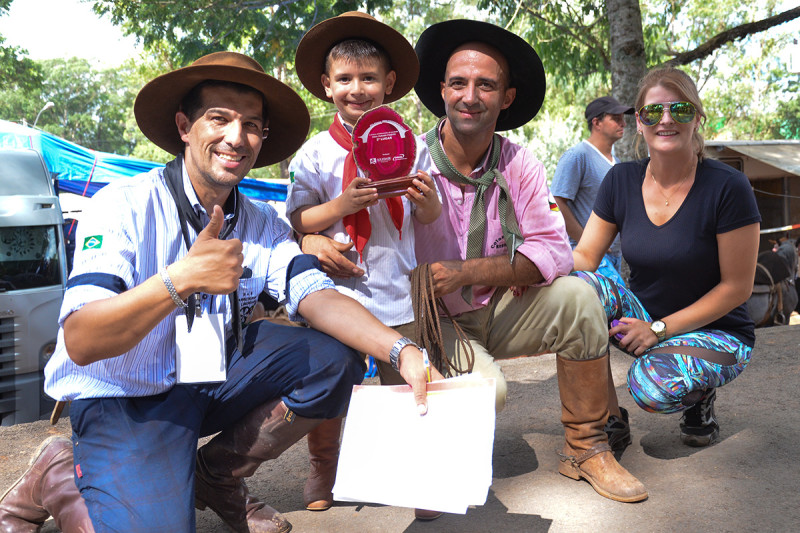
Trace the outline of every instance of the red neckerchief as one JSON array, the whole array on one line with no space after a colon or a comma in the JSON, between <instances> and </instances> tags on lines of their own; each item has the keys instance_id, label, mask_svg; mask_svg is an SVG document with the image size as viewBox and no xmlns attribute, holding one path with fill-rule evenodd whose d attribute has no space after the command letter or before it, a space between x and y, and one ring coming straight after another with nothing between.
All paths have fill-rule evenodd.
<instances>
[{"instance_id":1,"label":"red neckerchief","mask_svg":"<svg viewBox=\"0 0 800 533\"><path fill-rule=\"evenodd\" d=\"M337 113L328 131L334 140L349 153L345 160L342 184L343 192L357 175L357 166L352 152L353 144L351 135L343 125ZM343 220L346 230L361 258L363 250L371 234L371 225L367 209L362 209L356 213L345 216ZM394 197L385 199L392 220L399 233L401 239L401 231L404 214L404 210L401 197Z\"/></svg>"}]
</instances>

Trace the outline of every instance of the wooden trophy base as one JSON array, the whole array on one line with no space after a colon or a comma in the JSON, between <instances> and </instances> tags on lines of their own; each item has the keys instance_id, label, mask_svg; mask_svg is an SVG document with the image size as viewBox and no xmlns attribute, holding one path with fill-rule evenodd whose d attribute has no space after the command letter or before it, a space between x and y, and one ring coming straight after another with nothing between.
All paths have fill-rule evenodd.
<instances>
[{"instance_id":1,"label":"wooden trophy base","mask_svg":"<svg viewBox=\"0 0 800 533\"><path fill-rule=\"evenodd\" d=\"M374 181L357 187L360 189L367 188L373 188L377 189L379 199L401 196L406 193L407 189L413 185L412 181L418 177L418 173L410 175L396 178Z\"/></svg>"}]
</instances>

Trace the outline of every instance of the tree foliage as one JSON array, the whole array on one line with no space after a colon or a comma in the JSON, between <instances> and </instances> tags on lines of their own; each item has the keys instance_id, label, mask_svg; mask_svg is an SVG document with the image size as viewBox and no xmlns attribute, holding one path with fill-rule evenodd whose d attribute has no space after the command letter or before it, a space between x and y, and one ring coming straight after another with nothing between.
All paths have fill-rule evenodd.
<instances>
[{"instance_id":1,"label":"tree foliage","mask_svg":"<svg viewBox=\"0 0 800 533\"><path fill-rule=\"evenodd\" d=\"M159 74L186 65L203 54L223 49L240 51L256 58L272 74L295 87L307 103L312 117L311 135L328 127L336 107L318 100L302 88L294 74L294 51L303 34L317 22L350 10L367 11L403 33L413 43L428 25L451 18L470 18L489 21L513 30L533 44L546 66L548 91L544 106L537 119L510 135L531 146L551 172L561 152L586 134L582 113L587 102L603 94L614 94L618 99L632 103L636 83L644 68L671 62L681 65L698 83L709 117L705 130L706 137L733 138L797 138L800 134L797 99L799 76L787 74L780 52L790 36L780 31L762 31L800 15L800 7L778 13L778 0L756 3L734 0L470 0L457 2L442 0L205 0L202 4L192 0L145 2L133 0L84 0L143 44L147 55L113 72L94 71L79 60L32 62L19 47L5 47L0 35L0 74L4 81L0 89L0 116L11 120L32 119L48 99L57 105L40 116L39 126L91 147L161 161L170 157L141 136L132 113L132 101L140 86ZM394 104L415 132L426 131L435 121L412 92ZM642 49L644 67L633 66L629 61L637 47ZM276 167L254 171L257 177L277 177L281 171ZM641 30L629 19L619 16L630 10L641 22ZM13 0L0 0L0 16L4 15Z\"/></svg>"},{"instance_id":2,"label":"tree foliage","mask_svg":"<svg viewBox=\"0 0 800 533\"><path fill-rule=\"evenodd\" d=\"M15 120L25 119L32 123L46 102L53 101L54 107L40 114L37 126L51 133L95 150L128 154L133 145L125 139L125 119L127 111L132 107L134 92L128 84L125 68L97 71L84 59L73 58L47 60L35 63L41 70L41 83L30 90L0 89L0 117Z\"/></svg>"},{"instance_id":3,"label":"tree foliage","mask_svg":"<svg viewBox=\"0 0 800 533\"><path fill-rule=\"evenodd\" d=\"M41 82L42 77L40 69L36 63L25 56L26 51L19 47L11 46L4 46L5 39L0 35L0 79L3 79L2 86L3 89L18 89L26 91L37 87Z\"/></svg>"},{"instance_id":4,"label":"tree foliage","mask_svg":"<svg viewBox=\"0 0 800 533\"><path fill-rule=\"evenodd\" d=\"M207 0L200 5L196 0L175 0L167 2L144 2L137 0L94 0L94 11L100 15L109 14L113 23L122 27L126 34L135 35L147 49L164 45L176 67L182 66L207 53L222 50L235 50L252 56L267 69L279 71L293 64L295 49L302 35L315 24L328 18L350 10L365 9L369 12L392 5L391 0L311 0Z\"/></svg>"},{"instance_id":5,"label":"tree foliage","mask_svg":"<svg viewBox=\"0 0 800 533\"><path fill-rule=\"evenodd\" d=\"M776 14L777 0L755 3L742 0L719 0L712 2L700 0L641 1L642 33L648 67L665 64L684 65L706 58L727 45L796 18L800 17L800 6ZM607 9L612 8L610 1L596 0L480 0L480 7L499 14L507 26L511 26L533 44L545 63L548 72L561 82L583 84L585 76L595 73L610 76L612 58L609 39L610 32ZM626 27L623 31L636 33L638 28ZM616 4L618 8L632 1L627 0Z\"/></svg>"},{"instance_id":6,"label":"tree foliage","mask_svg":"<svg viewBox=\"0 0 800 533\"><path fill-rule=\"evenodd\" d=\"M144 54L135 61L129 61L124 65L125 77L125 84L130 90L132 99L126 110L124 122L124 138L133 148L128 155L149 161L165 163L174 157L157 146L144 136L137 124L133 110L133 102L140 89L147 83L156 77L172 69L169 56L162 47L156 47L147 54Z\"/></svg>"},{"instance_id":7,"label":"tree foliage","mask_svg":"<svg viewBox=\"0 0 800 533\"><path fill-rule=\"evenodd\" d=\"M35 62L26 57L26 51L20 47L10 46L4 46L5 38L0 35L0 78L2 82L0 90L17 89L28 91L39 85L41 81L41 73ZM0 0L0 16L6 16L13 0Z\"/></svg>"},{"instance_id":8,"label":"tree foliage","mask_svg":"<svg viewBox=\"0 0 800 533\"><path fill-rule=\"evenodd\" d=\"M128 154L134 145L125 136L126 115L131 108L135 92L129 84L129 69L123 68L101 71L93 69L87 60L77 58L36 61L27 57L27 52L19 47L3 46L4 38L0 35L0 79L4 80L0 88L0 118L12 121L34 123L38 115L37 127L92 149ZM6 16L12 0L0 0L0 16ZM53 102L53 107L43 111L44 106L49 101Z\"/></svg>"},{"instance_id":9,"label":"tree foliage","mask_svg":"<svg viewBox=\"0 0 800 533\"><path fill-rule=\"evenodd\" d=\"M312 118L310 135L328 128L336 111L334 104L318 100L303 88L294 74L294 56L297 45L306 31L323 20L351 10L365 11L399 30L413 43L422 31L431 24L457 16L465 16L456 10L474 9L476 0L456 4L450 1L398 0L315 0L311 1L289 0L280 1L260 0L207 0L199 10L196 0L176 0L169 2L142 2L131 0L92 0L95 13L109 15L114 23L121 26L126 34L137 36L148 52L161 58L165 71L186 65L204 54L220 50L236 50L252 56L264 66L267 71L295 88L306 102ZM412 92L393 105L409 122L414 131L422 131L433 125L434 120ZM288 163L284 162L279 168L257 169L250 174L256 177L271 177L286 176ZM137 149L137 155L144 156L151 148Z\"/></svg>"},{"instance_id":10,"label":"tree foliage","mask_svg":"<svg viewBox=\"0 0 800 533\"><path fill-rule=\"evenodd\" d=\"M560 115L552 104L562 104L562 99L553 97L555 91L586 96L570 110L581 113L587 101L603 94L612 94L623 102L633 103L638 80L647 68L668 64L680 66L694 77L713 116L705 133L713 137L764 138L781 135L780 130L771 125L777 105L763 105L781 100L776 97L781 85L774 82L791 77L780 63L779 50L791 38L785 31L765 32L784 22L800 17L800 6L778 13L776 0L755 3L742 0L670 0L666 1L608 0L481 0L480 6L497 14L503 22L532 43L543 60L548 77L548 94L542 115ZM619 20L618 13L625 9L640 10L641 29L632 21ZM614 147L627 154L631 144L624 141ZM631 61L642 49L645 65ZM755 51L755 56L741 57L744 48ZM574 134L576 142L586 131L582 128ZM537 127L535 123L525 131L530 136ZM617 41L615 50L615 35L626 37ZM627 138L635 129L629 126Z\"/></svg>"},{"instance_id":11,"label":"tree foliage","mask_svg":"<svg viewBox=\"0 0 800 533\"><path fill-rule=\"evenodd\" d=\"M781 138L800 140L800 76L795 76L795 79L788 82L787 93L792 96L778 103L776 114L779 134Z\"/></svg>"}]
</instances>

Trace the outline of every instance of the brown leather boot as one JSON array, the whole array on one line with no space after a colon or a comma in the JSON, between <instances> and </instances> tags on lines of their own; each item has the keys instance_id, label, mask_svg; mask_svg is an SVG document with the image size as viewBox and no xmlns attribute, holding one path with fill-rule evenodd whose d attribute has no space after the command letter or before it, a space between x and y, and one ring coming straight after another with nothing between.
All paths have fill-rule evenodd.
<instances>
[{"instance_id":1,"label":"brown leather boot","mask_svg":"<svg viewBox=\"0 0 800 533\"><path fill-rule=\"evenodd\" d=\"M263 462L275 458L319 424L322 420L302 418L292 413L280 399L255 408L232 426L224 430L197 451L195 504L198 509L211 508L230 527L238 533L285 533L291 530L291 525L276 510L249 494L243 478L252 476Z\"/></svg>"},{"instance_id":2,"label":"brown leather boot","mask_svg":"<svg viewBox=\"0 0 800 533\"><path fill-rule=\"evenodd\" d=\"M610 499L623 502L636 502L646 499L648 495L643 485L616 461L612 454L604 428L608 413L608 354L591 360L567 360L557 355L557 370L559 389L562 405L562 420L565 430L566 441L560 456L559 473L573 479L585 478L599 494Z\"/></svg>"},{"instance_id":3,"label":"brown leather boot","mask_svg":"<svg viewBox=\"0 0 800 533\"><path fill-rule=\"evenodd\" d=\"M56 524L61 531L81 533L93 533L94 531L84 500L74 482L72 444L69 439L59 436L46 439L33 456L26 471L8 491L0 499L0 533L25 533L38 531L40 526L52 515Z\"/></svg>"},{"instance_id":4,"label":"brown leather boot","mask_svg":"<svg viewBox=\"0 0 800 533\"><path fill-rule=\"evenodd\" d=\"M311 469L305 486L303 495L307 510L314 511L323 511L329 509L333 504L332 490L335 480L340 444L340 437L343 418L337 418L323 421L307 435L310 465Z\"/></svg>"}]
</instances>

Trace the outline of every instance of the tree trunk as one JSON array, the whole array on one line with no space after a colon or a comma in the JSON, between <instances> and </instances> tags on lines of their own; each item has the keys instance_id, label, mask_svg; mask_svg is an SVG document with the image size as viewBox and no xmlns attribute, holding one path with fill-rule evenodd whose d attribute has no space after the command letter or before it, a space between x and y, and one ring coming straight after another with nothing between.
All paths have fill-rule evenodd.
<instances>
[{"instance_id":1,"label":"tree trunk","mask_svg":"<svg viewBox=\"0 0 800 533\"><path fill-rule=\"evenodd\" d=\"M640 7L638 0L607 0L606 9L609 24L611 63L612 95L623 104L634 106L638 83L647 71ZM634 115L626 115L626 127L624 137L615 144L615 152L618 158L623 161L634 159L633 142L636 136L636 127Z\"/></svg>"}]
</instances>

